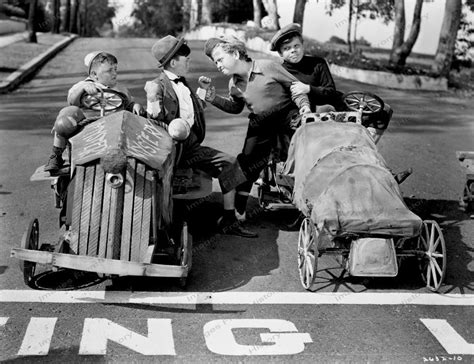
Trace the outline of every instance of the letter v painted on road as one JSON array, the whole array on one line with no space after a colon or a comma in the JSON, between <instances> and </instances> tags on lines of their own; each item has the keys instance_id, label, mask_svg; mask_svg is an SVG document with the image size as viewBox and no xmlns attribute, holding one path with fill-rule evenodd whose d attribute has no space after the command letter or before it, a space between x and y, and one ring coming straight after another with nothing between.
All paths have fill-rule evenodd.
<instances>
[{"instance_id":1,"label":"letter v painted on road","mask_svg":"<svg viewBox=\"0 0 474 364\"><path fill-rule=\"evenodd\" d=\"M105 355L107 351L107 344L108 340L113 341L134 351L144 355L176 355L172 330L171 319L148 319L148 336L144 336L130 330L107 319L99 318L85 318L84 325L79 351L79 355Z\"/></svg>"},{"instance_id":2,"label":"letter v painted on road","mask_svg":"<svg viewBox=\"0 0 474 364\"><path fill-rule=\"evenodd\" d=\"M32 317L29 323L20 348L17 354L19 356L48 355L52 338L54 331L57 318L55 317Z\"/></svg>"},{"instance_id":3,"label":"letter v painted on road","mask_svg":"<svg viewBox=\"0 0 474 364\"><path fill-rule=\"evenodd\" d=\"M442 319L420 319L422 323L423 323L439 342L447 352L448 354L469 355L474 355L474 344L469 343L460 335L457 332L446 320Z\"/></svg>"}]
</instances>

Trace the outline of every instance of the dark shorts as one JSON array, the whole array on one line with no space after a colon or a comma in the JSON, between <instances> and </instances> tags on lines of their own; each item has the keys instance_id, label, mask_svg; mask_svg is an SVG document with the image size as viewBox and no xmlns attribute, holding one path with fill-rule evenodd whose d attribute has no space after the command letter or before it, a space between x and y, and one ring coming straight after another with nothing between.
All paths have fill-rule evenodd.
<instances>
[{"instance_id":1,"label":"dark shorts","mask_svg":"<svg viewBox=\"0 0 474 364\"><path fill-rule=\"evenodd\" d=\"M206 173L219 180L222 193L226 193L232 190L237 186L246 181L246 178L236 158L228 154L210 147L202 146L197 142L197 138L193 132L184 143L184 150L179 163L179 167L190 168L195 168L201 170Z\"/></svg>"}]
</instances>

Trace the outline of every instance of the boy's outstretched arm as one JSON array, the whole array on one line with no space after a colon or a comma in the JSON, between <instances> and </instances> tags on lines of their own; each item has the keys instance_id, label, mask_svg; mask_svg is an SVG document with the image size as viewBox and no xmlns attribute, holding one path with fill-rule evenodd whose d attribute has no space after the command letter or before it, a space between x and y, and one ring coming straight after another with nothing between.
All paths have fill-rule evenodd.
<instances>
[{"instance_id":1,"label":"boy's outstretched arm","mask_svg":"<svg viewBox=\"0 0 474 364\"><path fill-rule=\"evenodd\" d=\"M92 94L96 93L100 91L99 87L91 81L80 81L72 86L69 90L67 100L68 104L71 105L81 107L80 102L82 94L85 92L88 94Z\"/></svg>"}]
</instances>

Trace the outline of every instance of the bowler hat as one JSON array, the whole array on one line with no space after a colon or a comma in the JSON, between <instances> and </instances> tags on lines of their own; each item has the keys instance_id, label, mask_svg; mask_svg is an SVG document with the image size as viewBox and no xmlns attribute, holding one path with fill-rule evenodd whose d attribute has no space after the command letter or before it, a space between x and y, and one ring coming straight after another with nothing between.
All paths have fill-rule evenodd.
<instances>
[{"instance_id":1,"label":"bowler hat","mask_svg":"<svg viewBox=\"0 0 474 364\"><path fill-rule=\"evenodd\" d=\"M278 51L281 43L282 42L291 36L296 34L301 36L302 35L301 30L301 26L296 23L292 23L280 29L272 38L270 44L270 50L273 51Z\"/></svg>"},{"instance_id":2,"label":"bowler hat","mask_svg":"<svg viewBox=\"0 0 474 364\"><path fill-rule=\"evenodd\" d=\"M152 47L151 52L158 62L158 66L162 67L166 65L176 54L180 50L187 55L191 52L189 47L187 46L184 38L180 38L178 39L170 35L168 35L156 41Z\"/></svg>"}]
</instances>

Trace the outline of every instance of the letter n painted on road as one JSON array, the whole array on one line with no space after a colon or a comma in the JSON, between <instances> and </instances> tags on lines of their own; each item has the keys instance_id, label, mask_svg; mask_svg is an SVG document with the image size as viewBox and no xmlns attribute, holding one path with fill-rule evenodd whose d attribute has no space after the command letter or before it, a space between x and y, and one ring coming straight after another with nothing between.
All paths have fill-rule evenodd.
<instances>
[{"instance_id":1,"label":"letter n painted on road","mask_svg":"<svg viewBox=\"0 0 474 364\"><path fill-rule=\"evenodd\" d=\"M442 319L420 319L422 322L436 338L446 351L448 354L469 355L474 355L474 344L469 343L461 336L457 332L446 320Z\"/></svg>"},{"instance_id":2,"label":"letter n painted on road","mask_svg":"<svg viewBox=\"0 0 474 364\"><path fill-rule=\"evenodd\" d=\"M308 333L299 333L293 323L285 320L273 319L228 319L226 320L214 320L205 324L203 329L206 342L208 349L216 354L227 355L244 355L248 356L261 355L292 355L304 351L304 343L311 343L312 339ZM260 328L270 330L270 333L260 333L261 342L268 345L244 345L238 344L232 330L237 328ZM274 343L269 346L268 343Z\"/></svg>"},{"instance_id":3,"label":"letter n painted on road","mask_svg":"<svg viewBox=\"0 0 474 364\"><path fill-rule=\"evenodd\" d=\"M144 336L130 330L107 319L99 318L86 318L84 322L84 327L79 350L79 355L105 355L107 351L107 341L111 340L134 351L144 355L176 355L172 331L171 319L148 319L148 336Z\"/></svg>"}]
</instances>

